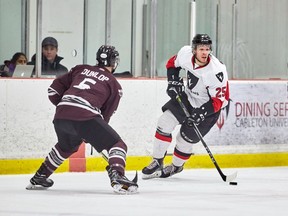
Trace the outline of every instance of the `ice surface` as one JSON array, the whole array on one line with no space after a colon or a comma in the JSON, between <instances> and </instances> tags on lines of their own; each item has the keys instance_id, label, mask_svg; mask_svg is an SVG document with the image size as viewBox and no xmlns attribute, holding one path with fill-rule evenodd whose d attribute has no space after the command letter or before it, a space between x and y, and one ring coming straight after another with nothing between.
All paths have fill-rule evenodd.
<instances>
[{"instance_id":1,"label":"ice surface","mask_svg":"<svg viewBox=\"0 0 288 216\"><path fill-rule=\"evenodd\" d=\"M41 215L46 216L54 215L61 216L88 216L92 215L103 216L128 216L132 215L139 216L170 216L190 215L199 216L203 215L222 216L252 216L257 215L266 216L286 216L288 211L288 167L277 167L273 168L244 168L222 169L226 175L238 171L237 186L229 185L229 183L223 182L216 169L194 169L186 170L168 179L163 179L141 180L141 172L139 172L139 193L132 195L118 195L113 192L110 186L108 176L106 172L71 173L64 173L54 174L50 177L55 181L54 186L47 190L43 191L29 191L25 190L32 175L4 175L0 176L0 216L29 216ZM126 173L128 178L132 179L135 173L130 171Z\"/></svg>"}]
</instances>

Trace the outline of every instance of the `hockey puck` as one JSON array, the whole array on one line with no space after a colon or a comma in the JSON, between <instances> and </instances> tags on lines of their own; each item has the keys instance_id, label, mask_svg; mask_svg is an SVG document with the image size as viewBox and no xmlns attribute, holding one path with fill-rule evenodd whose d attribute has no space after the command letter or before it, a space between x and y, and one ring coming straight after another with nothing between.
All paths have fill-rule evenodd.
<instances>
[{"instance_id":1,"label":"hockey puck","mask_svg":"<svg viewBox=\"0 0 288 216\"><path fill-rule=\"evenodd\" d=\"M230 185L237 185L237 182L229 182Z\"/></svg>"}]
</instances>

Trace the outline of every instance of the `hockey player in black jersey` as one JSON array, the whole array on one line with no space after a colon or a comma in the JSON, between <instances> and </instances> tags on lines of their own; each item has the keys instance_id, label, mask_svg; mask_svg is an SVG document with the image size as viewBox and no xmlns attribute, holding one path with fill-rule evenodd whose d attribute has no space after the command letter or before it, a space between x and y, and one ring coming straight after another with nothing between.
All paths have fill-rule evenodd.
<instances>
[{"instance_id":1,"label":"hockey player in black jersey","mask_svg":"<svg viewBox=\"0 0 288 216\"><path fill-rule=\"evenodd\" d=\"M78 65L73 68L67 73L55 79L48 89L49 100L56 106L56 110L53 122L58 141L49 153L34 176L31 178L30 183L25 189L31 190L39 188L48 188L52 186L53 182L49 177L66 159L76 152L83 141L90 144L99 152L107 149L108 155L108 161L109 165L106 168L114 191L118 193L136 193L138 188L137 179L131 181L125 177L125 173L127 146L115 130L108 124L111 116L117 109L122 93L122 89L120 83L114 78L113 74L119 62L119 53L113 46L103 45L98 49L96 58L97 62L97 66L85 65Z\"/></svg>"}]
</instances>

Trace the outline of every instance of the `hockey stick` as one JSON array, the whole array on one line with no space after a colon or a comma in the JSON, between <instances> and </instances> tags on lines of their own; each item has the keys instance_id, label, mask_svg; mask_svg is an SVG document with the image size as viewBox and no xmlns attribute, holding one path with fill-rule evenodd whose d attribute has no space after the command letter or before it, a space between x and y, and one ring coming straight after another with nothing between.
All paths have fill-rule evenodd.
<instances>
[{"instance_id":1,"label":"hockey stick","mask_svg":"<svg viewBox=\"0 0 288 216\"><path fill-rule=\"evenodd\" d=\"M102 151L103 152L100 152L101 155L103 159L107 162L109 161L107 160L109 160L107 155ZM90 154L93 155L93 147L91 144L91 149Z\"/></svg>"},{"instance_id":2,"label":"hockey stick","mask_svg":"<svg viewBox=\"0 0 288 216\"><path fill-rule=\"evenodd\" d=\"M99 153L101 154L103 159L107 162L109 161L108 157L103 151Z\"/></svg>"},{"instance_id":3,"label":"hockey stick","mask_svg":"<svg viewBox=\"0 0 288 216\"><path fill-rule=\"evenodd\" d=\"M202 135L198 128L194 122L192 122L192 126L207 152L211 159L213 163L217 170L224 182L230 182L234 180L237 176L237 172L234 173L230 175L224 175L218 164L215 159L212 153L208 147L205 141L204 140ZM191 117L190 116L190 114L182 101L178 93L175 88L173 89L176 93L176 99L184 112L187 118Z\"/></svg>"}]
</instances>

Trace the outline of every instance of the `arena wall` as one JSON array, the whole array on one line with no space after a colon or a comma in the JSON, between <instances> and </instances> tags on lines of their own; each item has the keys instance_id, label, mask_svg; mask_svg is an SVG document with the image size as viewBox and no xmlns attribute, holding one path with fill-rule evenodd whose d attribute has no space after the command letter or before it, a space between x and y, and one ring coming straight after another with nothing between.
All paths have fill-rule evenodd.
<instances>
[{"instance_id":1,"label":"arena wall","mask_svg":"<svg viewBox=\"0 0 288 216\"><path fill-rule=\"evenodd\" d=\"M229 108L222 110L220 118L209 134L204 139L221 167L275 166L288 166L288 135L287 131L288 125L288 81L237 81L231 80L230 85L231 102ZM0 166L0 174L19 173L30 173L34 172L46 155L56 143L56 136L54 132L52 122L55 108L48 99L47 88L52 83L52 79L4 79L0 80ZM166 79L137 79L118 79L124 89L124 94L117 111L112 117L110 123L121 136L128 146L127 169L142 169L150 160L154 135L158 117L162 114L161 107L169 98L166 94ZM106 163L97 152L91 150L90 144L83 144L82 153L78 153L60 167L57 171L91 171L104 169ZM213 165L202 143L197 143L194 147L194 156L190 158L186 165L187 168L209 168ZM174 141L169 149L167 154L173 154ZM171 156L168 156L167 162L171 162ZM173 136L177 133L178 127Z\"/></svg>"}]
</instances>

